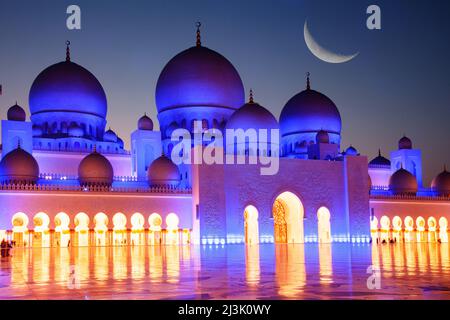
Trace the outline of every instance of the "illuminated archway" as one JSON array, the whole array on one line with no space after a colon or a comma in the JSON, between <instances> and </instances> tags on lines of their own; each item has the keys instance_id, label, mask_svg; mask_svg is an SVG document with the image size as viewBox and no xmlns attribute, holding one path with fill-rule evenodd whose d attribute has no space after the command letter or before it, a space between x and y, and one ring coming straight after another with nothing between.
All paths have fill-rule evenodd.
<instances>
[{"instance_id":1,"label":"illuminated archway","mask_svg":"<svg viewBox=\"0 0 450 320\"><path fill-rule=\"evenodd\" d=\"M106 214L102 212L95 214L94 221L95 225L94 229L95 233L95 245L98 246L104 246L106 245L108 226L108 218Z\"/></svg>"},{"instance_id":2,"label":"illuminated archway","mask_svg":"<svg viewBox=\"0 0 450 320\"><path fill-rule=\"evenodd\" d=\"M127 241L127 227L126 229L127 220L126 216L122 213L118 212L120 213L116 213L113 217L113 241L114 245L126 245Z\"/></svg>"},{"instance_id":3,"label":"illuminated archway","mask_svg":"<svg viewBox=\"0 0 450 320\"><path fill-rule=\"evenodd\" d=\"M405 242L410 242L414 241L414 236L413 238L414 232L414 221L412 217L411 216L407 216L404 220L405 230L404 236L405 240Z\"/></svg>"},{"instance_id":4,"label":"illuminated archway","mask_svg":"<svg viewBox=\"0 0 450 320\"><path fill-rule=\"evenodd\" d=\"M427 221L428 231L428 242L437 242L438 235L437 234L437 222L435 218L433 217L429 217Z\"/></svg>"},{"instance_id":5,"label":"illuminated archway","mask_svg":"<svg viewBox=\"0 0 450 320\"><path fill-rule=\"evenodd\" d=\"M395 242L396 242L400 241L402 237L402 220L399 216L395 216L392 221L392 230L393 228L392 237Z\"/></svg>"},{"instance_id":6,"label":"illuminated archway","mask_svg":"<svg viewBox=\"0 0 450 320\"><path fill-rule=\"evenodd\" d=\"M81 212L76 215L74 219L75 227L75 241L77 246L88 246L89 244L89 217L86 213L82 212Z\"/></svg>"},{"instance_id":7,"label":"illuminated archway","mask_svg":"<svg viewBox=\"0 0 450 320\"><path fill-rule=\"evenodd\" d=\"M331 237L330 212L329 209L325 207L320 207L317 213L318 223L318 239L319 243L331 243L332 240Z\"/></svg>"},{"instance_id":8,"label":"illuminated archway","mask_svg":"<svg viewBox=\"0 0 450 320\"><path fill-rule=\"evenodd\" d=\"M448 222L447 218L443 217L442 216L439 220L439 238L440 242L444 243L448 243L448 235L447 231L448 227Z\"/></svg>"},{"instance_id":9,"label":"illuminated archway","mask_svg":"<svg viewBox=\"0 0 450 320\"><path fill-rule=\"evenodd\" d=\"M245 208L244 213L244 227L245 239L245 243L250 245L259 243L259 238L258 215L258 210L252 205L250 205Z\"/></svg>"},{"instance_id":10,"label":"illuminated archway","mask_svg":"<svg viewBox=\"0 0 450 320\"><path fill-rule=\"evenodd\" d=\"M378 220L376 216L372 216L370 222L371 235L372 243L378 243L379 239L378 232Z\"/></svg>"},{"instance_id":11,"label":"illuminated archway","mask_svg":"<svg viewBox=\"0 0 450 320\"><path fill-rule=\"evenodd\" d=\"M61 247L65 247L69 246L70 242L70 228L69 226L70 222L70 218L66 213L62 212L61 212L56 215L54 219L55 229L55 242L56 246Z\"/></svg>"},{"instance_id":12,"label":"illuminated archway","mask_svg":"<svg viewBox=\"0 0 450 320\"><path fill-rule=\"evenodd\" d=\"M50 234L49 229L50 219L49 217L46 213L42 212L38 212L33 218L34 229L33 242L33 246L36 247L50 247Z\"/></svg>"},{"instance_id":13,"label":"illuminated archway","mask_svg":"<svg viewBox=\"0 0 450 320\"><path fill-rule=\"evenodd\" d=\"M166 235L165 244L174 245L180 244L179 243L179 237L178 228L179 220L178 216L174 213L169 213L166 218L167 231Z\"/></svg>"},{"instance_id":14,"label":"illuminated archway","mask_svg":"<svg viewBox=\"0 0 450 320\"><path fill-rule=\"evenodd\" d=\"M389 242L390 230L390 221L389 217L385 216L382 216L380 220L381 232L381 242Z\"/></svg>"},{"instance_id":15,"label":"illuminated archway","mask_svg":"<svg viewBox=\"0 0 450 320\"><path fill-rule=\"evenodd\" d=\"M135 213L131 216L131 220L130 218L132 228L131 229L131 244L134 245L143 245L145 244L144 231L145 218L144 217L141 213Z\"/></svg>"},{"instance_id":16,"label":"illuminated archway","mask_svg":"<svg viewBox=\"0 0 450 320\"><path fill-rule=\"evenodd\" d=\"M274 222L274 243L304 243L304 232L303 228L304 208L299 198L294 194L290 192L284 192L278 196L275 200L272 210Z\"/></svg>"},{"instance_id":17,"label":"illuminated archway","mask_svg":"<svg viewBox=\"0 0 450 320\"><path fill-rule=\"evenodd\" d=\"M163 221L161 216L157 213L153 213L149 216L148 220L149 224L148 239L150 245L161 244L162 241L161 237L161 233L162 229L161 230L162 223Z\"/></svg>"},{"instance_id":18,"label":"illuminated archway","mask_svg":"<svg viewBox=\"0 0 450 320\"><path fill-rule=\"evenodd\" d=\"M425 219L421 216L419 216L416 220L416 226L417 238L417 242L426 242L425 231L426 223Z\"/></svg>"},{"instance_id":19,"label":"illuminated archway","mask_svg":"<svg viewBox=\"0 0 450 320\"><path fill-rule=\"evenodd\" d=\"M28 246L29 244L26 238L26 235L28 235L28 228L29 220L28 216L24 213L23 212L19 212L15 214L14 214L11 221L12 221L13 229L12 227L13 235L13 242L14 240L16 246Z\"/></svg>"}]
</instances>

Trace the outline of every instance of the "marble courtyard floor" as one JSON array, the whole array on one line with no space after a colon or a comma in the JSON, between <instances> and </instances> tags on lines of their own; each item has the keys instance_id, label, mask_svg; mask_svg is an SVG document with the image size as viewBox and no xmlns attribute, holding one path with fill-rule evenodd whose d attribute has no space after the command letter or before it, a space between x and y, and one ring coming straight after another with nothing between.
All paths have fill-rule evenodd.
<instances>
[{"instance_id":1,"label":"marble courtyard floor","mask_svg":"<svg viewBox=\"0 0 450 320\"><path fill-rule=\"evenodd\" d=\"M343 244L321 245L316 244L290 245L262 244L258 246L231 245L225 246L172 246L50 248L14 249L12 257L0 259L0 299L397 299L450 299L450 253L448 244L411 243L411 244L372 245ZM368 289L367 281L371 274L366 271L371 265L380 269L380 289Z\"/></svg>"}]
</instances>

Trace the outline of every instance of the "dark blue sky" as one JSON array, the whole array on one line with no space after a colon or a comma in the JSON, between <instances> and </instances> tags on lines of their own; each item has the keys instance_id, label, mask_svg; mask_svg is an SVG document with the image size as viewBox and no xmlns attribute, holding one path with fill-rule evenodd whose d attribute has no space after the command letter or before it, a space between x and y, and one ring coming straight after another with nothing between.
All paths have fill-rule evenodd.
<instances>
[{"instance_id":1,"label":"dark blue sky","mask_svg":"<svg viewBox=\"0 0 450 320\"><path fill-rule=\"evenodd\" d=\"M450 89L449 85L450 69L450 1L400 0L377 1L353 0L338 1L332 0L176 0L115 0L64 1L60 0L0 0L0 82L3 86L3 94L0 98L0 117L5 119L7 108L16 101L28 110L28 92L33 80L45 67L64 59L66 39L72 42L72 60L86 67L97 76L106 91L109 105L108 120L110 126L128 143L130 132L135 129L137 120L145 111L156 121L154 90L158 76L167 61L176 54L195 43L195 21L202 21L202 44L224 54L239 71L247 90L254 88L256 100L269 109L278 117L287 100L305 87L305 72L312 72L312 88L327 94L337 104L343 120L343 148L351 144L372 159L380 146L384 154L396 147L398 139L405 133L413 140L414 146L423 149L426 182L441 171L444 163L450 164ZM303 40L303 23L308 18L310 31L321 45L336 52L347 53L360 52L359 56L349 63L334 65L320 61L309 52ZM71 4L78 4L82 11L82 31L70 31L66 29L66 7ZM380 5L382 12L382 31L371 31L366 28L366 7L371 4Z\"/></svg>"}]
</instances>

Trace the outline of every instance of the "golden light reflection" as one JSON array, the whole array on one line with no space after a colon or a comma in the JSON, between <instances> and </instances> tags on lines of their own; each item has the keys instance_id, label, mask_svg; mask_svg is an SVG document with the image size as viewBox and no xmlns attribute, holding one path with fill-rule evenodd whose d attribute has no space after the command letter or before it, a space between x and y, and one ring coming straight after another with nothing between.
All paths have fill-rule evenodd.
<instances>
[{"instance_id":1,"label":"golden light reflection","mask_svg":"<svg viewBox=\"0 0 450 320\"><path fill-rule=\"evenodd\" d=\"M148 248L149 260L148 258L149 267L149 271L150 281L153 282L160 282L162 278L163 272L163 263L162 248L164 247L158 246L149 246Z\"/></svg>"},{"instance_id":2,"label":"golden light reflection","mask_svg":"<svg viewBox=\"0 0 450 320\"><path fill-rule=\"evenodd\" d=\"M293 245L279 244L275 246L276 270L276 280L278 287L278 293L283 296L288 298L292 298L299 294L303 289L306 284L305 255L304 257L304 245Z\"/></svg>"},{"instance_id":3,"label":"golden light reflection","mask_svg":"<svg viewBox=\"0 0 450 320\"><path fill-rule=\"evenodd\" d=\"M332 259L332 255L331 244L327 243L323 243L319 244L319 255L320 277L320 282L323 283L333 283L333 276Z\"/></svg>"},{"instance_id":4,"label":"golden light reflection","mask_svg":"<svg viewBox=\"0 0 450 320\"><path fill-rule=\"evenodd\" d=\"M260 262L259 249L260 251L259 245L249 245L245 247L246 274L246 281L249 286L258 286L260 279Z\"/></svg>"},{"instance_id":5,"label":"golden light reflection","mask_svg":"<svg viewBox=\"0 0 450 320\"><path fill-rule=\"evenodd\" d=\"M167 278L167 282L172 283L176 283L179 281L180 271L180 256L179 248L175 246L164 246L165 255L166 263Z\"/></svg>"}]
</instances>

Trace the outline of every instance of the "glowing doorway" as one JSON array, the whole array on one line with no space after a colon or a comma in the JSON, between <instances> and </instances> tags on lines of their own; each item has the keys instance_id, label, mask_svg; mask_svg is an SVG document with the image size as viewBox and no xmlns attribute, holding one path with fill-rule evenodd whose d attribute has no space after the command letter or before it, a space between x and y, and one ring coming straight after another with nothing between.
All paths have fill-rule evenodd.
<instances>
[{"instance_id":1,"label":"glowing doorway","mask_svg":"<svg viewBox=\"0 0 450 320\"><path fill-rule=\"evenodd\" d=\"M127 220L126 216L122 213L116 213L113 217L113 244L116 246L122 246L127 244L127 231L126 226Z\"/></svg>"},{"instance_id":2,"label":"glowing doorway","mask_svg":"<svg viewBox=\"0 0 450 320\"><path fill-rule=\"evenodd\" d=\"M445 217L441 217L439 220L439 239L441 243L448 243L448 235L447 231L448 225L448 221Z\"/></svg>"},{"instance_id":3,"label":"glowing doorway","mask_svg":"<svg viewBox=\"0 0 450 320\"><path fill-rule=\"evenodd\" d=\"M75 242L77 246L88 246L89 244L89 218L87 214L83 212L81 212L76 215L74 220L75 224Z\"/></svg>"},{"instance_id":4,"label":"glowing doorway","mask_svg":"<svg viewBox=\"0 0 450 320\"><path fill-rule=\"evenodd\" d=\"M94 229L95 233L94 242L96 246L106 246L107 242L108 221L108 217L104 213L100 212L95 215L94 219L95 225Z\"/></svg>"},{"instance_id":5,"label":"glowing doorway","mask_svg":"<svg viewBox=\"0 0 450 320\"><path fill-rule=\"evenodd\" d=\"M178 216L174 213L169 213L166 218L167 231L165 240L165 244L170 245L178 245L179 243L179 232L178 228L179 220Z\"/></svg>"},{"instance_id":6,"label":"glowing doorway","mask_svg":"<svg viewBox=\"0 0 450 320\"><path fill-rule=\"evenodd\" d=\"M69 216L65 213L61 212L56 215L54 220L55 226L55 240L54 242L57 247L68 247L70 244L70 227L69 229L70 220Z\"/></svg>"},{"instance_id":7,"label":"glowing doorway","mask_svg":"<svg viewBox=\"0 0 450 320\"><path fill-rule=\"evenodd\" d=\"M244 213L244 225L245 239L245 243L250 245L259 243L259 238L258 215L258 211L255 206L250 205L245 208Z\"/></svg>"},{"instance_id":8,"label":"glowing doorway","mask_svg":"<svg viewBox=\"0 0 450 320\"><path fill-rule=\"evenodd\" d=\"M299 198L294 194L290 192L284 192L277 197L274 203L272 211L274 222L274 237L275 243L304 243L304 234L303 225L304 211L303 206Z\"/></svg>"},{"instance_id":9,"label":"glowing doorway","mask_svg":"<svg viewBox=\"0 0 450 320\"><path fill-rule=\"evenodd\" d=\"M318 221L318 237L319 243L331 243L332 239L331 238L331 234L330 215L330 211L325 207L320 207L317 213Z\"/></svg>"},{"instance_id":10,"label":"glowing doorway","mask_svg":"<svg viewBox=\"0 0 450 320\"><path fill-rule=\"evenodd\" d=\"M161 234L162 229L161 228L162 223L162 219L160 215L158 213L154 213L149 216L148 222L149 221L150 226L149 230L148 239L150 245L159 245L162 243Z\"/></svg>"},{"instance_id":11,"label":"glowing doorway","mask_svg":"<svg viewBox=\"0 0 450 320\"><path fill-rule=\"evenodd\" d=\"M34 227L33 242L33 247L50 247L50 236L49 227L50 219L49 217L46 213L42 212L38 212L33 218Z\"/></svg>"},{"instance_id":12,"label":"glowing doorway","mask_svg":"<svg viewBox=\"0 0 450 320\"><path fill-rule=\"evenodd\" d=\"M144 216L140 213L134 213L131 217L131 223L132 227L131 232L131 244L134 245L145 245L145 241L144 226L145 220Z\"/></svg>"},{"instance_id":13,"label":"glowing doorway","mask_svg":"<svg viewBox=\"0 0 450 320\"><path fill-rule=\"evenodd\" d=\"M12 218L12 223L13 227L12 229L13 235L12 239L14 242L15 246L21 246L19 247L25 246L25 247L29 245L27 237L28 235L28 228L29 219L28 217L25 213L19 212L15 214L14 214Z\"/></svg>"}]
</instances>

